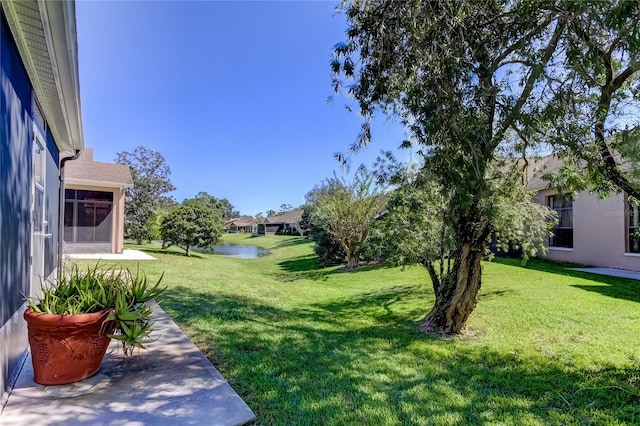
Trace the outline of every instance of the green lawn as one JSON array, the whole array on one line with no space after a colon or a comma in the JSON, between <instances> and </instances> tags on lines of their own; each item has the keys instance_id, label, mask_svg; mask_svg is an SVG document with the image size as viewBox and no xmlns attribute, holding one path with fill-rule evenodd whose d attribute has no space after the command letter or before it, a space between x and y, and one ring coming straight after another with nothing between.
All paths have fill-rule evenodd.
<instances>
[{"instance_id":1,"label":"green lawn","mask_svg":"<svg viewBox=\"0 0 640 426\"><path fill-rule=\"evenodd\" d=\"M141 247L159 260L139 263L150 276L157 277L163 271L169 288L162 306L215 365L256 414L259 424L365 424L369 425L494 424L640 424L640 282L573 272L547 262L531 261L525 269L515 260L500 260L485 264L479 305L469 320L469 337L445 339L419 334L418 324L434 300L427 273L421 267L393 268L375 265L348 274L337 268L317 269L310 243L298 237L252 237L242 235L226 235L224 240L268 247L272 255L252 261L197 253L190 258L179 255L179 250L164 252L151 245Z\"/></svg>"}]
</instances>

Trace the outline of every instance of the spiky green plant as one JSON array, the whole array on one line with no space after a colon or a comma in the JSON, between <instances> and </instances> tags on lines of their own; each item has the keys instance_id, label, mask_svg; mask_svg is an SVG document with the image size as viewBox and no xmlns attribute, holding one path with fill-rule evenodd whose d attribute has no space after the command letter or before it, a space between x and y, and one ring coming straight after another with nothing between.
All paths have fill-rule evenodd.
<instances>
[{"instance_id":1,"label":"spiky green plant","mask_svg":"<svg viewBox=\"0 0 640 426\"><path fill-rule=\"evenodd\" d=\"M160 286L163 276L154 284L150 283L145 274L138 269L134 273L128 269L116 270L112 267L103 267L98 264L81 270L76 264L72 266L56 284L45 280L41 288L42 296L38 298L26 297L30 310L37 313L68 315L97 312L109 309L109 313L101 328L111 338L118 340L122 343L125 355L130 356L135 348L143 348L152 340L150 336L154 323L150 301L154 299L159 303L159 298L165 288Z\"/></svg>"}]
</instances>

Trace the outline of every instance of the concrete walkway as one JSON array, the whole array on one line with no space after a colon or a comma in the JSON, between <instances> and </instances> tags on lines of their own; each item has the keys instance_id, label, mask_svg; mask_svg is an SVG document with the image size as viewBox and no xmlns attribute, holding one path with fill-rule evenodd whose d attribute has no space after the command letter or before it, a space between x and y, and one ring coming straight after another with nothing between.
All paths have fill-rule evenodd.
<instances>
[{"instance_id":1,"label":"concrete walkway","mask_svg":"<svg viewBox=\"0 0 640 426\"><path fill-rule=\"evenodd\" d=\"M160 307L155 309L159 317L156 326L158 340L148 345L148 350L137 351L132 358L125 359L118 342L113 339L98 375L78 383L62 386L42 386L33 382L33 373L30 356L28 356L0 417L0 424L5 425L173 425L242 425L255 421L255 415L213 366Z\"/></svg>"},{"instance_id":2,"label":"concrete walkway","mask_svg":"<svg viewBox=\"0 0 640 426\"><path fill-rule=\"evenodd\" d=\"M601 268L592 267L588 268L569 268L567 269L578 271L596 274L631 279L640 280L640 272L611 268Z\"/></svg>"},{"instance_id":3,"label":"concrete walkway","mask_svg":"<svg viewBox=\"0 0 640 426\"><path fill-rule=\"evenodd\" d=\"M74 259L84 259L107 260L155 260L157 259L141 251L137 250L129 250L125 249L121 254L103 253L70 253L64 255Z\"/></svg>"}]
</instances>

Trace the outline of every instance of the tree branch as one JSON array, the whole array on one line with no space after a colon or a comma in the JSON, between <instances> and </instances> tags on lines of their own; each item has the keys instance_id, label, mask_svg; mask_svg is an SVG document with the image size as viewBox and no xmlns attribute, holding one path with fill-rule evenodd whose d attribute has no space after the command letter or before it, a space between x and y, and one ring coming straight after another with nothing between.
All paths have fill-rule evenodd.
<instances>
[{"instance_id":1,"label":"tree branch","mask_svg":"<svg viewBox=\"0 0 640 426\"><path fill-rule=\"evenodd\" d=\"M441 284L440 278L438 274L433 265L433 262L430 257L427 251L425 251L420 261L420 262L427 270L429 274L432 281L433 288L437 298L438 296Z\"/></svg>"},{"instance_id":2,"label":"tree branch","mask_svg":"<svg viewBox=\"0 0 640 426\"><path fill-rule=\"evenodd\" d=\"M545 28L554 20L555 16L551 13L547 18L536 27L528 33L523 36L518 40L514 43L507 47L504 52L494 59L491 69L492 74L502 66L501 62L518 49L524 47L533 37L541 32Z\"/></svg>"},{"instance_id":3,"label":"tree branch","mask_svg":"<svg viewBox=\"0 0 640 426\"><path fill-rule=\"evenodd\" d=\"M512 125L516 118L520 113L523 106L529 97L534 88L535 82L542 72L544 72L544 65L538 70L532 68L524 88L514 107L513 107L500 127L493 136L491 146L494 147L501 141L507 129ZM564 20L559 20L554 31L553 35L544 51L540 64L545 65L549 62L555 51L565 27Z\"/></svg>"},{"instance_id":4,"label":"tree branch","mask_svg":"<svg viewBox=\"0 0 640 426\"><path fill-rule=\"evenodd\" d=\"M638 71L638 67L631 65L605 86L602 89L597 111L596 121L594 127L594 136L601 162L602 169L606 177L627 194L636 198L640 197L640 188L635 187L623 174L618 165L611 150L606 142L605 129L605 122L609 113L611 102L613 95L634 73ZM609 75L609 68L606 73Z\"/></svg>"}]
</instances>

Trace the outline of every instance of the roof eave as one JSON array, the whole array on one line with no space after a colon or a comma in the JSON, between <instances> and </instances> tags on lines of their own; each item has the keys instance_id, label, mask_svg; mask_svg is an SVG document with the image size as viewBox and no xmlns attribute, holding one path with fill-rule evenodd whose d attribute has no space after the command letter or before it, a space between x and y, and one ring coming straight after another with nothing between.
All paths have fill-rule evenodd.
<instances>
[{"instance_id":1,"label":"roof eave","mask_svg":"<svg viewBox=\"0 0 640 426\"><path fill-rule=\"evenodd\" d=\"M84 140L82 124L79 82L77 36L75 17L75 4L72 0L25 2L6 0L0 0L12 33L39 103L57 146L60 152L74 152L84 149ZM46 46L46 53L34 47L32 42L43 39ZM47 76L52 76L55 83L55 90L47 90ZM29 31L35 29L37 34Z\"/></svg>"},{"instance_id":2,"label":"roof eave","mask_svg":"<svg viewBox=\"0 0 640 426\"><path fill-rule=\"evenodd\" d=\"M84 141L82 124L77 39L77 32L75 16L75 3L71 1L52 1L38 0L52 63L65 123L68 139L61 140L61 151L75 151L84 149Z\"/></svg>"}]
</instances>

